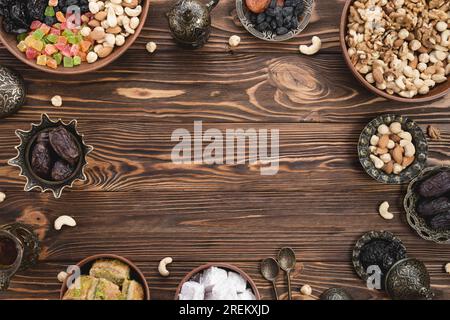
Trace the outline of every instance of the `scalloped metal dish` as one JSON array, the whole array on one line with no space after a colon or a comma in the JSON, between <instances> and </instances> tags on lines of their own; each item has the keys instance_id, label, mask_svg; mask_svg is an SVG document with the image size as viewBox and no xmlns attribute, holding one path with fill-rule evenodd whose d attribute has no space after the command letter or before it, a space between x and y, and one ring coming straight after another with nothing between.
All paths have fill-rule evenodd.
<instances>
[{"instance_id":1,"label":"scalloped metal dish","mask_svg":"<svg viewBox=\"0 0 450 320\"><path fill-rule=\"evenodd\" d=\"M408 187L406 195L404 199L404 208L406 212L407 222L423 239L439 243L450 244L450 230L434 230L429 227L424 219L417 214L416 208L419 197L415 191L416 185L420 184L426 179L442 171L450 171L450 167L446 166L438 166L436 167L430 167L423 170L416 178L412 180Z\"/></svg>"},{"instance_id":2,"label":"scalloped metal dish","mask_svg":"<svg viewBox=\"0 0 450 320\"><path fill-rule=\"evenodd\" d=\"M420 127L413 121L407 117L393 114L387 114L378 117L373 120L365 127L360 136L358 144L358 154L361 165L370 176L381 183L390 184L402 184L410 182L415 177L425 168L428 152L428 144L425 135ZM410 132L413 138L413 142L416 148L416 159L412 164L398 175L393 174L389 175L376 168L370 158L370 153L369 149L370 143L370 138L377 133L377 128L382 124L388 125L396 121L400 122L402 124L402 128L406 128L406 131Z\"/></svg>"},{"instance_id":3,"label":"scalloped metal dish","mask_svg":"<svg viewBox=\"0 0 450 320\"><path fill-rule=\"evenodd\" d=\"M236 0L236 8L237 14L242 24L246 30L254 36L260 39L268 41L276 42L288 40L294 37L302 32L306 27L309 23L314 5L314 0L304 0L305 4L305 10L299 18L299 24L297 28L289 31L289 32L283 35L277 35L271 31L261 32L255 29L254 25L250 22L246 15L247 9L244 3L244 0Z\"/></svg>"},{"instance_id":4,"label":"scalloped metal dish","mask_svg":"<svg viewBox=\"0 0 450 320\"><path fill-rule=\"evenodd\" d=\"M10 165L20 168L20 172L19 176L25 177L27 181L23 191L30 191L34 189L38 189L42 192L51 191L56 199L60 198L64 189L68 187L72 187L76 180L85 181L87 180L84 170L87 164L86 156L93 151L93 147L84 143L84 135L77 132L77 121L73 120L67 124L60 119L53 121L44 112L40 124L31 124L31 129L27 131L21 130L16 130L16 134L20 140L20 144L14 148L17 150L17 156L7 162ZM29 151L32 141L40 131L48 128L60 126L63 126L72 134L79 145L81 153L80 161L74 173L68 178L62 181L48 181L37 176L31 169L29 163Z\"/></svg>"}]
</instances>

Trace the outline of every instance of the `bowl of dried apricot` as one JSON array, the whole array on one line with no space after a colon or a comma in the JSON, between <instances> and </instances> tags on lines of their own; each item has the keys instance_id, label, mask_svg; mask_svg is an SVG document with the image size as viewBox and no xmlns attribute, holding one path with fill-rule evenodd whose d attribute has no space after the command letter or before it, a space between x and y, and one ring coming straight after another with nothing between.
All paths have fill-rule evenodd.
<instances>
[{"instance_id":1,"label":"bowl of dried apricot","mask_svg":"<svg viewBox=\"0 0 450 320\"><path fill-rule=\"evenodd\" d=\"M388 0L362 1L348 0L344 7L341 19L340 32L340 40L345 60L354 76L369 90L378 95L391 100L405 102L426 102L442 97L450 91L450 82L449 78L450 70L450 3L444 0L428 1L415 1L411 0L399 1Z\"/></svg>"},{"instance_id":2,"label":"bowl of dried apricot","mask_svg":"<svg viewBox=\"0 0 450 320\"><path fill-rule=\"evenodd\" d=\"M0 40L13 55L23 62L37 69L47 72L59 74L79 74L94 71L107 65L121 56L135 41L143 28L149 8L149 0L108 0L104 1L92 0L20 0L16 1L4 1L0 3Z\"/></svg>"}]
</instances>

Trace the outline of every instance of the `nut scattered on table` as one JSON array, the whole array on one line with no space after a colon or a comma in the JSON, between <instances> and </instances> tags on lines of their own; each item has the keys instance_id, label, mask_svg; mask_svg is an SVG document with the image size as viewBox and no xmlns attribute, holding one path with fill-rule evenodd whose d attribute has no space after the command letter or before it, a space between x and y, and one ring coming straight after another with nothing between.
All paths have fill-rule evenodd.
<instances>
[{"instance_id":1,"label":"nut scattered on table","mask_svg":"<svg viewBox=\"0 0 450 320\"><path fill-rule=\"evenodd\" d=\"M441 135L440 131L437 127L430 125L429 125L427 129L428 136L433 140L439 140L441 139Z\"/></svg>"},{"instance_id":2,"label":"nut scattered on table","mask_svg":"<svg viewBox=\"0 0 450 320\"><path fill-rule=\"evenodd\" d=\"M2 192L0 192L0 203L2 203L6 198L6 194Z\"/></svg>"},{"instance_id":3,"label":"nut scattered on table","mask_svg":"<svg viewBox=\"0 0 450 320\"><path fill-rule=\"evenodd\" d=\"M75 227L76 226L76 222L72 217L65 215L59 217L55 220L54 225L55 230L61 230L63 226Z\"/></svg>"},{"instance_id":4,"label":"nut scattered on table","mask_svg":"<svg viewBox=\"0 0 450 320\"><path fill-rule=\"evenodd\" d=\"M450 263L447 263L445 266L445 271L450 274Z\"/></svg>"},{"instance_id":5,"label":"nut scattered on table","mask_svg":"<svg viewBox=\"0 0 450 320\"><path fill-rule=\"evenodd\" d=\"M403 130L401 124L398 122L392 122L389 127L385 124L380 125L377 129L377 134L372 136L370 140L370 145L369 149L370 153L370 158L376 168L383 171L387 174L399 174L413 163L415 159L416 148L412 141L412 135L408 132Z\"/></svg>"},{"instance_id":6,"label":"nut scattered on table","mask_svg":"<svg viewBox=\"0 0 450 320\"><path fill-rule=\"evenodd\" d=\"M229 38L229 43L230 47L237 47L240 43L241 42L241 38L239 37L240 36L234 35Z\"/></svg>"},{"instance_id":7,"label":"nut scattered on table","mask_svg":"<svg viewBox=\"0 0 450 320\"><path fill-rule=\"evenodd\" d=\"M310 296L312 294L312 290L311 286L307 285L303 285L300 290L303 295Z\"/></svg>"},{"instance_id":8,"label":"nut scattered on table","mask_svg":"<svg viewBox=\"0 0 450 320\"><path fill-rule=\"evenodd\" d=\"M51 98L51 102L53 106L57 107L61 107L63 102L62 97L58 95L55 95L55 96Z\"/></svg>"},{"instance_id":9,"label":"nut scattered on table","mask_svg":"<svg viewBox=\"0 0 450 320\"><path fill-rule=\"evenodd\" d=\"M309 46L305 45L301 45L299 46L299 50L302 54L309 55L313 55L317 53L321 48L322 43L320 38L316 36L315 35L312 39L312 44Z\"/></svg>"},{"instance_id":10,"label":"nut scattered on table","mask_svg":"<svg viewBox=\"0 0 450 320\"><path fill-rule=\"evenodd\" d=\"M58 281L62 283L63 282L67 279L68 275L68 273L63 271L62 271L58 273L57 277Z\"/></svg>"},{"instance_id":11,"label":"nut scattered on table","mask_svg":"<svg viewBox=\"0 0 450 320\"><path fill-rule=\"evenodd\" d=\"M370 83L391 95L397 95L407 98L412 98L418 95L424 95L437 85L447 81L450 70L450 3L445 0L433 0L429 1L417 0L361 0L353 2L348 19L346 41L350 58L357 71Z\"/></svg>"},{"instance_id":12,"label":"nut scattered on table","mask_svg":"<svg viewBox=\"0 0 450 320\"><path fill-rule=\"evenodd\" d=\"M167 277L171 274L170 273L167 268L167 265L171 264L173 261L174 260L170 257L165 257L167 258L162 259L159 264L158 269L159 272L161 276L166 277Z\"/></svg>"},{"instance_id":13,"label":"nut scattered on table","mask_svg":"<svg viewBox=\"0 0 450 320\"><path fill-rule=\"evenodd\" d=\"M157 48L157 44L154 42L148 42L146 45L146 49L149 53L153 53L155 52Z\"/></svg>"},{"instance_id":14,"label":"nut scattered on table","mask_svg":"<svg viewBox=\"0 0 450 320\"><path fill-rule=\"evenodd\" d=\"M386 201L379 206L379 212L380 216L387 220L390 220L394 218L394 215L388 211L390 206L388 202Z\"/></svg>"}]
</instances>

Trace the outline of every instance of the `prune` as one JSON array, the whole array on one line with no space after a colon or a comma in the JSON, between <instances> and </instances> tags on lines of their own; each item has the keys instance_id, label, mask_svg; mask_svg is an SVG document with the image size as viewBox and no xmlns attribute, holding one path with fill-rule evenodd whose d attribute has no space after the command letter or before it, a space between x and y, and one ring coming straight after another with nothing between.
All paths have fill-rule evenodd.
<instances>
[{"instance_id":1,"label":"prune","mask_svg":"<svg viewBox=\"0 0 450 320\"><path fill-rule=\"evenodd\" d=\"M362 265L366 270L370 266L374 266L374 265L379 267L383 275L391 268L394 263L406 257L406 252L403 247L399 243L380 239L381 240L374 240L368 243L361 249L360 260Z\"/></svg>"},{"instance_id":2,"label":"prune","mask_svg":"<svg viewBox=\"0 0 450 320\"><path fill-rule=\"evenodd\" d=\"M74 138L64 127L60 126L59 128L53 129L49 132L49 140L52 147L59 157L63 159L69 163L69 164L74 165L79 161L80 153L77 144Z\"/></svg>"},{"instance_id":3,"label":"prune","mask_svg":"<svg viewBox=\"0 0 450 320\"><path fill-rule=\"evenodd\" d=\"M278 35L283 35L287 33L288 31L288 29L284 27L280 27L276 29L277 36Z\"/></svg>"},{"instance_id":4,"label":"prune","mask_svg":"<svg viewBox=\"0 0 450 320\"><path fill-rule=\"evenodd\" d=\"M450 211L447 211L449 212L439 214L435 216L429 221L429 225L432 229L437 230L450 230Z\"/></svg>"},{"instance_id":5,"label":"prune","mask_svg":"<svg viewBox=\"0 0 450 320\"><path fill-rule=\"evenodd\" d=\"M450 200L446 197L441 197L437 199L424 201L420 202L416 209L418 214L423 217L432 217L440 213L450 211Z\"/></svg>"},{"instance_id":6,"label":"prune","mask_svg":"<svg viewBox=\"0 0 450 320\"><path fill-rule=\"evenodd\" d=\"M428 197L426 198L434 197L438 197L444 194L450 190L450 172L446 171L437 174L423 182L419 187L419 194L423 197Z\"/></svg>"},{"instance_id":7,"label":"prune","mask_svg":"<svg viewBox=\"0 0 450 320\"><path fill-rule=\"evenodd\" d=\"M51 176L54 181L60 181L64 180L70 176L73 172L73 170L71 166L67 163L63 161L57 161L54 165L52 170L51 172Z\"/></svg>"},{"instance_id":8,"label":"prune","mask_svg":"<svg viewBox=\"0 0 450 320\"><path fill-rule=\"evenodd\" d=\"M33 148L31 156L31 168L35 174L42 178L46 179L49 175L51 168L51 160L50 151L47 144L40 142L42 143L36 143Z\"/></svg>"},{"instance_id":9,"label":"prune","mask_svg":"<svg viewBox=\"0 0 450 320\"><path fill-rule=\"evenodd\" d=\"M48 4L48 0L28 0L27 2L28 16L29 16L31 20L38 20L42 21L44 17L44 13L46 8Z\"/></svg>"}]
</instances>

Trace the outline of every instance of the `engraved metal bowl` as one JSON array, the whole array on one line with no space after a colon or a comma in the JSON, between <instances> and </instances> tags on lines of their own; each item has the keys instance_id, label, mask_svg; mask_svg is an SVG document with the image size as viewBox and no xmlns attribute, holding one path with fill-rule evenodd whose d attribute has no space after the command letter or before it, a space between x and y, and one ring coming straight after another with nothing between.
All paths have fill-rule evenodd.
<instances>
[{"instance_id":1,"label":"engraved metal bowl","mask_svg":"<svg viewBox=\"0 0 450 320\"><path fill-rule=\"evenodd\" d=\"M383 240L397 243L399 245L406 251L406 249L401 240L392 233L387 231L371 231L364 234L356 243L353 250L352 255L352 261L354 269L357 274L362 280L367 281L369 276L363 265L361 264L360 257L361 251L364 246L374 240Z\"/></svg>"},{"instance_id":2,"label":"engraved metal bowl","mask_svg":"<svg viewBox=\"0 0 450 320\"><path fill-rule=\"evenodd\" d=\"M23 191L30 191L34 189L42 190L41 192L51 191L55 198L60 198L64 189L68 187L72 187L75 181L86 181L87 178L84 172L87 162L86 156L93 151L93 147L84 143L84 136L77 131L77 121L73 120L66 124L60 119L53 121L49 118L47 114L43 114L40 124L31 124L31 129L27 131L21 130L16 130L16 134L20 140L20 144L14 148L17 150L17 156L7 162L9 165L19 167L21 171L19 175L25 177L27 180ZM40 131L50 128L58 127L62 126L69 131L75 139L81 153L80 159L74 171L69 177L62 181L51 181L41 178L35 174L31 168L30 161L31 148Z\"/></svg>"},{"instance_id":3,"label":"engraved metal bowl","mask_svg":"<svg viewBox=\"0 0 450 320\"><path fill-rule=\"evenodd\" d=\"M288 40L296 36L302 32L306 27L309 23L314 5L314 0L304 0L305 8L303 12L299 17L299 24L297 28L291 30L287 33L283 35L278 35L270 31L261 32L256 29L247 16L249 12L245 4L245 0L236 0L236 9L238 17L240 21L246 30L254 36L262 40L276 42Z\"/></svg>"},{"instance_id":4,"label":"engraved metal bowl","mask_svg":"<svg viewBox=\"0 0 450 320\"><path fill-rule=\"evenodd\" d=\"M341 288L330 288L322 293L320 296L320 300L353 300L353 298L345 289Z\"/></svg>"},{"instance_id":5,"label":"engraved metal bowl","mask_svg":"<svg viewBox=\"0 0 450 320\"><path fill-rule=\"evenodd\" d=\"M358 154L360 162L366 172L374 179L382 183L389 184L404 184L409 182L421 172L425 167L428 154L428 143L425 135L421 128L413 121L407 117L393 114L386 114L378 117L371 121L363 130L360 136L358 144ZM400 122L403 130L408 132L412 135L413 141L412 141L416 149L415 161L398 175L394 174L387 174L383 171L376 168L370 158L370 149L369 151L371 137L377 133L377 129L381 124L385 124L389 126L393 122Z\"/></svg>"},{"instance_id":6,"label":"engraved metal bowl","mask_svg":"<svg viewBox=\"0 0 450 320\"><path fill-rule=\"evenodd\" d=\"M430 167L423 170L416 178L412 180L408 187L406 195L404 199L404 206L408 223L418 234L418 235L424 239L438 243L443 243L450 244L450 230L435 230L429 227L425 220L415 211L420 197L416 191L417 187L424 181L436 174L443 171L450 171L450 167L446 166L438 166L436 167Z\"/></svg>"},{"instance_id":7,"label":"engraved metal bowl","mask_svg":"<svg viewBox=\"0 0 450 320\"><path fill-rule=\"evenodd\" d=\"M24 104L26 97L26 88L22 76L18 73L4 66L0 66L0 119L10 115L14 113Z\"/></svg>"},{"instance_id":8,"label":"engraved metal bowl","mask_svg":"<svg viewBox=\"0 0 450 320\"><path fill-rule=\"evenodd\" d=\"M431 300L434 295L430 288L430 277L428 272L424 263L416 259L408 258L396 262L390 269L386 275L385 284L386 291L393 300Z\"/></svg>"}]
</instances>

